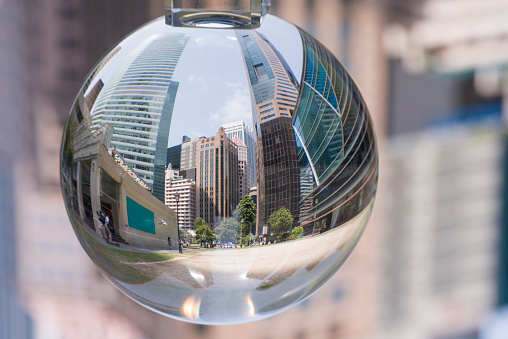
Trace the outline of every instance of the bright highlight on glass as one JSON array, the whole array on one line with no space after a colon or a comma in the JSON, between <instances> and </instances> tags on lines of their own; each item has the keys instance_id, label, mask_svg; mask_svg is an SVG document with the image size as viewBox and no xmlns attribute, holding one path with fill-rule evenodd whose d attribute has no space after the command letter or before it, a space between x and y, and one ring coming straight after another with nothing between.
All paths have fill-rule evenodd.
<instances>
[{"instance_id":1,"label":"bright highlight on glass","mask_svg":"<svg viewBox=\"0 0 508 339\"><path fill-rule=\"evenodd\" d=\"M376 143L371 120L359 91L345 69L319 42L293 25L268 15L262 26L256 30L170 27L162 17L138 29L113 48L90 73L78 95L66 123L61 155L62 188L69 217L81 244L100 270L125 294L152 310L177 319L204 324L233 324L262 319L287 309L314 293L345 262L359 240L370 214L376 189L378 165Z\"/></svg>"},{"instance_id":2,"label":"bright highlight on glass","mask_svg":"<svg viewBox=\"0 0 508 339\"><path fill-rule=\"evenodd\" d=\"M200 312L200 305L201 301L200 298L195 298L197 297L190 296L190 297L186 299L184 303L183 302L182 311L183 315L189 319L194 320L199 320Z\"/></svg>"}]
</instances>

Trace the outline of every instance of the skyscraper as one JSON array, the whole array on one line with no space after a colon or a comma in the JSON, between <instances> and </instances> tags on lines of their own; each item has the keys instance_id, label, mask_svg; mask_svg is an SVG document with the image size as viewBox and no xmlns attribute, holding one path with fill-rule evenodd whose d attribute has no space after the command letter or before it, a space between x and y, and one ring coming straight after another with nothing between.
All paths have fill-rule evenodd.
<instances>
[{"instance_id":1,"label":"skyscraper","mask_svg":"<svg viewBox=\"0 0 508 339\"><path fill-rule=\"evenodd\" d=\"M124 65L119 68L102 90L92 110L92 131L96 130L102 125L109 123L114 129L111 145L116 148L129 165L147 184L153 188L153 193L159 200L164 201L165 172L170 124L174 102L179 85L171 79L181 54L189 38L182 34L165 34L156 38L126 61Z\"/></svg>"},{"instance_id":2,"label":"skyscraper","mask_svg":"<svg viewBox=\"0 0 508 339\"><path fill-rule=\"evenodd\" d=\"M380 196L376 202L379 206L379 227L382 250L379 255L381 279L379 284L381 300L379 320L386 328L376 332L376 338L405 338L416 331L426 338L474 338L490 312L497 306L498 288L506 288L506 280L501 282L499 272L506 271L499 260L502 233L503 195L503 185L506 189L505 175L506 137L501 130L487 126L473 127L456 126L443 133L428 131L396 137L388 141L383 153L382 164L386 170L380 177ZM430 322L422 321L422 317L429 314L435 315Z\"/></svg>"},{"instance_id":3,"label":"skyscraper","mask_svg":"<svg viewBox=\"0 0 508 339\"><path fill-rule=\"evenodd\" d=\"M182 145L180 144L175 146L174 146L167 149L167 152L166 167L170 164L171 164L171 168L178 169L180 168L180 164L181 154Z\"/></svg>"},{"instance_id":4,"label":"skyscraper","mask_svg":"<svg viewBox=\"0 0 508 339\"><path fill-rule=\"evenodd\" d=\"M295 225L298 221L299 211L300 182L296 140L291 119L294 113L298 95L298 84L287 63L274 46L270 43L260 34L254 31L237 31L236 34L242 50L256 106L256 111L253 115L257 135L256 166L258 189L257 228L265 224L271 214L284 206L293 214Z\"/></svg>"},{"instance_id":5,"label":"skyscraper","mask_svg":"<svg viewBox=\"0 0 508 339\"><path fill-rule=\"evenodd\" d=\"M376 155L374 145L374 135L367 127L372 124L364 103L359 96L358 89L339 62L325 48L301 30L304 53L304 71L299 104L293 116L293 124L297 139L301 186L305 188L301 191L300 204L304 213L300 221L310 229L314 222L305 223L307 219L312 220L317 214L322 215L346 204L358 203L350 200L345 188L349 187L351 192L355 192L365 185L373 185L376 177L375 173ZM325 228L337 226L349 218L348 213L342 213L340 218L328 214ZM311 214L307 213L311 207L315 211ZM375 174L364 176L365 171ZM364 199L363 204L368 203L369 199Z\"/></svg>"},{"instance_id":6,"label":"skyscraper","mask_svg":"<svg viewBox=\"0 0 508 339\"><path fill-rule=\"evenodd\" d=\"M215 136L208 138L202 137L198 139L196 151L197 166L196 175L196 215L204 219L210 227L214 227L220 223L221 219L232 216L239 202L240 196L238 170L238 148L235 143L228 139L222 127L220 127L218 132Z\"/></svg>"},{"instance_id":7,"label":"skyscraper","mask_svg":"<svg viewBox=\"0 0 508 339\"><path fill-rule=\"evenodd\" d=\"M198 167L196 164L197 163L196 158L197 145L200 138L194 138L189 140L183 140L181 149L180 170L186 170Z\"/></svg>"},{"instance_id":8,"label":"skyscraper","mask_svg":"<svg viewBox=\"0 0 508 339\"><path fill-rule=\"evenodd\" d=\"M231 141L236 136L246 145L247 149L247 157L245 161L247 162L247 171L251 170L247 177L247 181L246 185L250 188L256 185L256 150L255 152L256 139L254 131L243 121L234 122L222 125L227 136Z\"/></svg>"},{"instance_id":9,"label":"skyscraper","mask_svg":"<svg viewBox=\"0 0 508 339\"><path fill-rule=\"evenodd\" d=\"M170 163L172 167L174 169L180 169L181 167L181 162L182 144L180 144L167 148L167 153L166 168ZM184 135L182 139L182 143L191 140L188 136Z\"/></svg>"},{"instance_id":10,"label":"skyscraper","mask_svg":"<svg viewBox=\"0 0 508 339\"><path fill-rule=\"evenodd\" d=\"M231 140L238 148L238 166L239 186L240 198L248 194L250 189L252 186L248 184L248 179L252 173L252 169L249 165L247 161L248 157L248 149L246 145L240 140L238 136L234 136Z\"/></svg>"}]
</instances>

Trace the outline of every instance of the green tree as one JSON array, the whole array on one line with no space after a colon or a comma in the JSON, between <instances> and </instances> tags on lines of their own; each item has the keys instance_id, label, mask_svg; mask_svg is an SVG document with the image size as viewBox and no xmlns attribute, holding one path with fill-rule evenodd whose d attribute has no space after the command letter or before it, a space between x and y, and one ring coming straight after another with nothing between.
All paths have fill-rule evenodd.
<instances>
[{"instance_id":1,"label":"green tree","mask_svg":"<svg viewBox=\"0 0 508 339\"><path fill-rule=\"evenodd\" d=\"M271 227L271 231L277 235L278 240L285 240L289 237L292 224L294 219L289 210L285 207L281 207L276 211L271 214L268 220Z\"/></svg>"},{"instance_id":2,"label":"green tree","mask_svg":"<svg viewBox=\"0 0 508 339\"><path fill-rule=\"evenodd\" d=\"M207 243L211 244L215 239L215 235L214 235L212 230L207 226L205 221L201 218L197 217L199 218L196 218L194 224L194 228L196 235L196 241L201 244L206 243Z\"/></svg>"},{"instance_id":3,"label":"green tree","mask_svg":"<svg viewBox=\"0 0 508 339\"><path fill-rule=\"evenodd\" d=\"M199 217L197 217L196 219L195 217L194 224L194 230L196 231L199 226L206 226L206 221L203 219Z\"/></svg>"},{"instance_id":4,"label":"green tree","mask_svg":"<svg viewBox=\"0 0 508 339\"><path fill-rule=\"evenodd\" d=\"M302 226L294 228L291 232L291 240L294 240L302 236L304 231Z\"/></svg>"},{"instance_id":5,"label":"green tree","mask_svg":"<svg viewBox=\"0 0 508 339\"><path fill-rule=\"evenodd\" d=\"M241 238L241 244L245 245L243 246L248 246L252 244L252 240L253 241L255 237L251 234L247 234L246 236Z\"/></svg>"},{"instance_id":6,"label":"green tree","mask_svg":"<svg viewBox=\"0 0 508 339\"><path fill-rule=\"evenodd\" d=\"M231 242L236 245L237 241L237 237L239 229L239 225L238 221L234 218L227 218L222 220L222 221L216 228L216 236L219 241L224 244Z\"/></svg>"},{"instance_id":7,"label":"green tree","mask_svg":"<svg viewBox=\"0 0 508 339\"><path fill-rule=\"evenodd\" d=\"M241 220L241 232L243 236L249 234L254 227L255 230L256 224L256 205L252 199L252 197L246 194L241 200L238 206L238 219Z\"/></svg>"},{"instance_id":8,"label":"green tree","mask_svg":"<svg viewBox=\"0 0 508 339\"><path fill-rule=\"evenodd\" d=\"M180 239L184 241L185 242L189 241L190 237L191 237L190 233L188 231L181 227L179 227L179 231Z\"/></svg>"},{"instance_id":9,"label":"green tree","mask_svg":"<svg viewBox=\"0 0 508 339\"><path fill-rule=\"evenodd\" d=\"M199 226L196 230L196 241L201 244L206 243L210 244L216 239L215 235L211 229L207 226Z\"/></svg>"}]
</instances>

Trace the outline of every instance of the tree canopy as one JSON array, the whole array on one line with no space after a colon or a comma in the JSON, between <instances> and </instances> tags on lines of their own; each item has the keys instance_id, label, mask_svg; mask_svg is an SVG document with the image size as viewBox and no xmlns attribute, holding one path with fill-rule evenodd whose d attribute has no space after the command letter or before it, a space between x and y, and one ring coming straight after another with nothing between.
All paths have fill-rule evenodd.
<instances>
[{"instance_id":1,"label":"tree canopy","mask_svg":"<svg viewBox=\"0 0 508 339\"><path fill-rule=\"evenodd\" d=\"M274 232L279 240L285 240L289 237L294 218L289 210L285 207L281 207L276 211L271 214L268 221L271 227L271 231Z\"/></svg>"},{"instance_id":2,"label":"tree canopy","mask_svg":"<svg viewBox=\"0 0 508 339\"><path fill-rule=\"evenodd\" d=\"M205 221L201 218L196 218L194 224L194 228L196 235L196 241L200 243L212 243L215 239L215 235L211 229L207 226Z\"/></svg>"},{"instance_id":3,"label":"tree canopy","mask_svg":"<svg viewBox=\"0 0 508 339\"><path fill-rule=\"evenodd\" d=\"M236 245L239 231L239 225L238 221L234 218L227 218L222 220L222 221L216 228L216 237L221 243L225 244L230 242Z\"/></svg>"},{"instance_id":4,"label":"tree canopy","mask_svg":"<svg viewBox=\"0 0 508 339\"><path fill-rule=\"evenodd\" d=\"M300 227L302 226L294 228L291 232L291 240L294 240L302 236L304 232L303 227Z\"/></svg>"},{"instance_id":5,"label":"tree canopy","mask_svg":"<svg viewBox=\"0 0 508 339\"><path fill-rule=\"evenodd\" d=\"M251 230L256 227L256 205L252 199L251 195L245 195L240 201L238 208L238 218L241 222L241 232L243 236L247 235ZM254 232L255 234L255 229Z\"/></svg>"},{"instance_id":6,"label":"tree canopy","mask_svg":"<svg viewBox=\"0 0 508 339\"><path fill-rule=\"evenodd\" d=\"M199 226L206 226L206 221L203 219L199 217L197 217L196 219L195 217L194 224L194 230L196 231Z\"/></svg>"}]
</instances>

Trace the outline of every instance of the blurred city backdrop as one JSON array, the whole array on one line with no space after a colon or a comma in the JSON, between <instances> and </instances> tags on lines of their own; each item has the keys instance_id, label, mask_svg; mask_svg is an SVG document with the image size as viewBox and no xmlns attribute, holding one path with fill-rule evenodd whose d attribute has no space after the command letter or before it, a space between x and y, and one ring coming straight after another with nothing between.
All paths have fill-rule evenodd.
<instances>
[{"instance_id":1,"label":"blurred city backdrop","mask_svg":"<svg viewBox=\"0 0 508 339\"><path fill-rule=\"evenodd\" d=\"M291 310L267 320L236 326L199 326L166 318L143 308L124 296L102 277L79 244L66 215L59 185L59 155L63 124L83 79L102 55L132 29L163 14L163 0L0 0L0 338L177 338L312 339L317 338L372 339L508 339L508 199L508 137L506 130L508 107L508 1L499 0L273 0L270 12L301 26L326 45L349 69L368 103L380 144L380 173L378 193L372 218L355 252L338 274L314 296Z\"/></svg>"}]
</instances>

